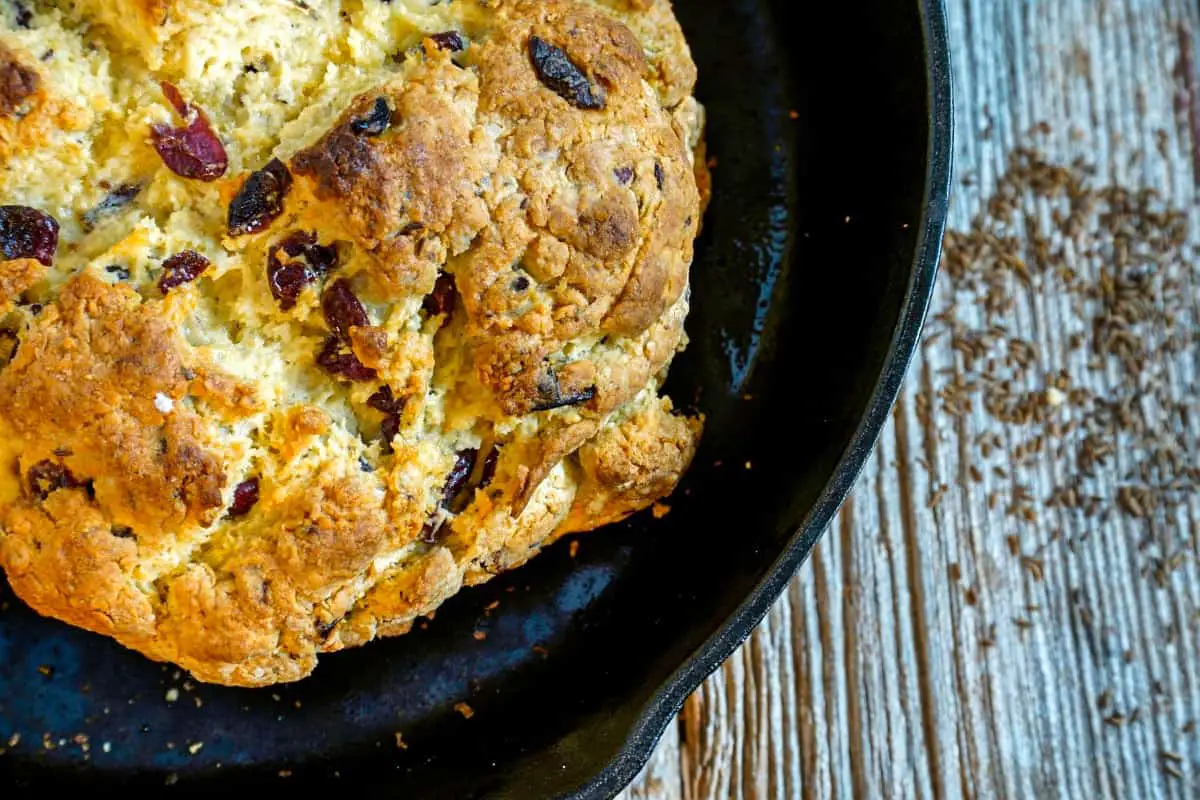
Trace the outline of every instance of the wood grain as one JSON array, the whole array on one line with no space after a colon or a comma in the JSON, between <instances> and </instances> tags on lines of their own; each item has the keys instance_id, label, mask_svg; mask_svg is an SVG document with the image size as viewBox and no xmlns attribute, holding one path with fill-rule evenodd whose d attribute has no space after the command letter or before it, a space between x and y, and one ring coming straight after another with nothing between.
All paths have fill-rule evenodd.
<instances>
[{"instance_id":1,"label":"wood grain","mask_svg":"<svg viewBox=\"0 0 1200 800\"><path fill-rule=\"evenodd\" d=\"M976 408L961 417L942 413L935 399L958 364L951 336L927 337L890 423L855 492L808 563L752 639L693 695L646 770L622 798L643 798L1052 797L1200 797L1200 560L1200 499L1192 495L1166 523L1183 562L1161 585L1147 578L1146 523L1115 514L1103 522L1063 510L1021 523L987 502L990 494L1010 497L1019 484L1042 499L1064 480L1062 463L1050 457L974 480L969 442L994 432L1002 445L989 464L1016 464L1023 435ZM948 0L956 84L957 174L971 185L956 185L949 225L965 230L994 187L1010 153L1039 121L1052 126L1039 145L1062 163L1081 156L1098 167L1097 181L1156 188L1176 208L1188 210L1193 240L1200 229L1200 110L1195 45L1200 16L1195 0ZM1070 298L1044 292L1021 293L1008 324L1036 347L1044 372L1075 366L1102 391L1117 376L1089 373L1064 341L1073 323ZM1194 346L1164 366L1169 393L1195 408L1200 357ZM1190 449L1200 442L1200 412L1176 433ZM1200 279L1193 266L1185 284L1196 327ZM1009 536L1043 565L1037 576L1010 551ZM933 312L946 311L954 294L942 279Z\"/></svg>"}]
</instances>

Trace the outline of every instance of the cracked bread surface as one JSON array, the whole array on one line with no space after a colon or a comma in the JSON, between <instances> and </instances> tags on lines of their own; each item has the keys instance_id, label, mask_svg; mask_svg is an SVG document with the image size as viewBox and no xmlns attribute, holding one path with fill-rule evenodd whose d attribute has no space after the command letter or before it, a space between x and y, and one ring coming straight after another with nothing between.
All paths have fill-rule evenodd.
<instances>
[{"instance_id":1,"label":"cracked bread surface","mask_svg":"<svg viewBox=\"0 0 1200 800\"><path fill-rule=\"evenodd\" d=\"M177 663L203 681L251 687L296 680L312 673L319 655L405 632L455 592L522 564L556 538L618 521L673 492L696 449L702 421L679 413L659 390L672 359L686 343L688 272L709 184L703 157L703 110L693 97L695 66L667 0L0 0L0 506L0 562L15 593L39 612L106 635L152 658Z\"/></svg>"}]
</instances>

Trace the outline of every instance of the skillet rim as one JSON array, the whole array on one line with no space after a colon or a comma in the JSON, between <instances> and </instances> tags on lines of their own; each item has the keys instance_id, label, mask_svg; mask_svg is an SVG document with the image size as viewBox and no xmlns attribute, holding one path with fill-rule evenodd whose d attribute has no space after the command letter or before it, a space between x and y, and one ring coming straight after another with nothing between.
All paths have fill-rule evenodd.
<instances>
[{"instance_id":1,"label":"skillet rim","mask_svg":"<svg viewBox=\"0 0 1200 800\"><path fill-rule=\"evenodd\" d=\"M687 697L749 637L805 561L853 488L890 415L919 342L934 289L949 204L954 134L952 74L944 0L918 0L923 26L929 118L929 131L922 225L904 302L883 367L863 418L822 493L766 575L726 620L651 696L617 752L604 768L575 790L559 796L561 800L593 800L612 797L628 785L644 767L670 721L676 717Z\"/></svg>"}]
</instances>

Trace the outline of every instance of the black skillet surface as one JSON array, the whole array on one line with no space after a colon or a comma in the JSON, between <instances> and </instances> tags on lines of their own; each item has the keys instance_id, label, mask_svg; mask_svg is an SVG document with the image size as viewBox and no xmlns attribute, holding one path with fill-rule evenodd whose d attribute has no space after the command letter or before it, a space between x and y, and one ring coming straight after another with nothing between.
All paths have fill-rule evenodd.
<instances>
[{"instance_id":1,"label":"black skillet surface","mask_svg":"<svg viewBox=\"0 0 1200 800\"><path fill-rule=\"evenodd\" d=\"M801 14L786 0L675 0L700 66L700 97L709 109L709 144L717 159L715 194L693 272L692 345L673 370L671 393L682 402L695 400L710 418L704 447L669 515L660 522L646 516L583 539L576 559L563 542L522 570L454 598L423 631L323 659L314 677L296 685L255 691L198 686L168 704L164 692L186 679L105 639L35 616L0 588L10 607L0 615L0 748L14 731L22 738L0 758L0 795L44 794L52 788L139 791L171 785L170 794L314 789L411 797L604 797L631 780L685 696L747 635L814 544L851 486L886 417L918 333L931 289L947 200L950 140L949 77L941 0L861 0L855 3L801 3ZM468 721L453 708L466 701L476 712ZM409 748L397 749L398 730Z\"/></svg>"}]
</instances>

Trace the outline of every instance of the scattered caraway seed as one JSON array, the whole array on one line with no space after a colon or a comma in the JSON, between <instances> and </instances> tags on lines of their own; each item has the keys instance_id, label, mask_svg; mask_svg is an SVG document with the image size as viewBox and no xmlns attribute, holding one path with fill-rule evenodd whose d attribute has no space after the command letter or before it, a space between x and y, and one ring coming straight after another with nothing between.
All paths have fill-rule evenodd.
<instances>
[{"instance_id":1,"label":"scattered caraway seed","mask_svg":"<svg viewBox=\"0 0 1200 800\"><path fill-rule=\"evenodd\" d=\"M926 330L927 352L946 353L944 362L927 365L931 383L913 398L917 419L931 432L951 426L962 440L959 472L948 488L931 469L929 507L953 501L956 512L971 495L986 503L986 518L1013 560L1012 574L1030 576L1014 586L1013 610L1043 600L1048 617L1060 612L1053 599L1066 593L1055 581L1111 560L1113 552L1130 553L1129 574L1144 577L1153 592L1171 592L1200 580L1200 542L1194 520L1200 477L1200 389L1196 357L1200 344L1197 280L1200 252L1187 210L1154 189L1108 182L1086 160L1056 159L1045 154L1053 142L1051 126L1039 124L1009 156L1001 174L985 184L970 177L962 181L967 194L977 193L979 212L964 226L948 231L944 239L941 287ZM1081 591L1072 588L1066 610L1098 666L1112 653L1124 669L1147 669L1131 649L1110 642L1140 640L1146 648L1181 640L1173 622L1125 633ZM1112 728L1124 728L1143 714L1129 698L1105 689L1098 702L1100 722ZM1171 699L1154 697L1140 703L1146 715L1161 710ZM978 598L974 587L962 587L967 614ZM1018 632L1034 624L1027 617L1015 616ZM995 633L983 632L981 646L997 644ZM964 570L956 564L950 578L957 585ZM1177 764L1164 755L1164 770Z\"/></svg>"}]
</instances>

